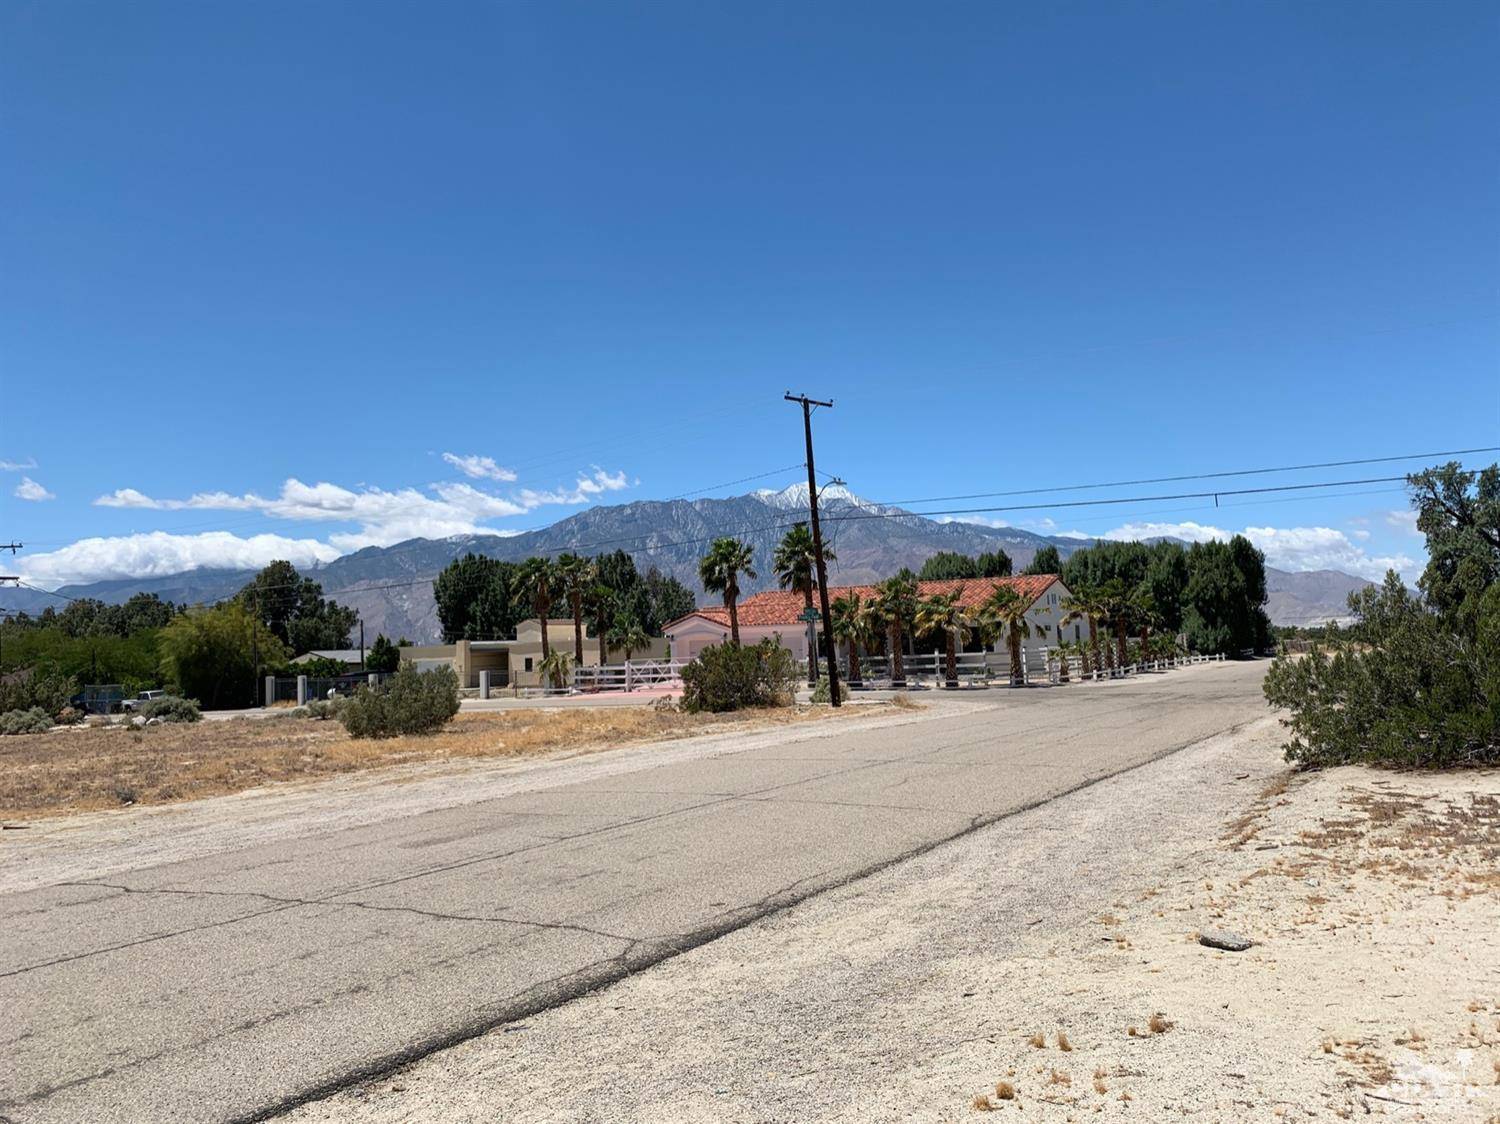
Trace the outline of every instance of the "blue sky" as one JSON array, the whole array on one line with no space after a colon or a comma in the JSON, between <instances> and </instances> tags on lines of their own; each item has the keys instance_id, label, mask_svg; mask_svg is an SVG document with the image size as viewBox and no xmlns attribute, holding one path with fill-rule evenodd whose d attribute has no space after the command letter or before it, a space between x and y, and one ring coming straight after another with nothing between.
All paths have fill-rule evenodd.
<instances>
[{"instance_id":1,"label":"blue sky","mask_svg":"<svg viewBox=\"0 0 1500 1124\"><path fill-rule=\"evenodd\" d=\"M1500 444L1500 372L1497 22L1492 4L607 4L138 3L11 4L0 11L3 166L0 170L0 537L28 543L15 566L39 584L289 557L302 562L405 537L544 525L589 504L673 496L800 462L801 429L786 388L837 400L817 421L819 464L874 500L1060 485ZM1046 530L1118 535L1169 525L1190 536L1252 527L1273 564L1377 573L1391 561L1415 578L1422 554L1397 488L1213 505L1198 500L986 516ZM1398 465L1287 475L1288 481L1394 475ZM796 469L720 491L792 483Z\"/></svg>"}]
</instances>

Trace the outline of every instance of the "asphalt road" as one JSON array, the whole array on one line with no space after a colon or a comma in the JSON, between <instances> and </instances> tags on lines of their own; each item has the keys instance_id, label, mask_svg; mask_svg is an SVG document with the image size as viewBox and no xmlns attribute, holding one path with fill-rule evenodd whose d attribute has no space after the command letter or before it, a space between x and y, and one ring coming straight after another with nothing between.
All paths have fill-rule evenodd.
<instances>
[{"instance_id":1,"label":"asphalt road","mask_svg":"<svg viewBox=\"0 0 1500 1124\"><path fill-rule=\"evenodd\" d=\"M1125 682L962 695L972 710L861 731L788 736L788 742L535 791L351 829L0 897L0 1010L4 1010L0 1118L16 1121L255 1120L613 981L809 896L900 861L1005 816L1265 715L1259 664L1201 666Z\"/></svg>"}]
</instances>

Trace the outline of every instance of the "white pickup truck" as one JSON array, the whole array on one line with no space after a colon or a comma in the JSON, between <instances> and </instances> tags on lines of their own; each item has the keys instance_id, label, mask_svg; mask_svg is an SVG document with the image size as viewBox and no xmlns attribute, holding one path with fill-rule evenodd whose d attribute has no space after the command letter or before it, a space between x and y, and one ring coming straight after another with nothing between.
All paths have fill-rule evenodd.
<instances>
[{"instance_id":1,"label":"white pickup truck","mask_svg":"<svg viewBox=\"0 0 1500 1124\"><path fill-rule=\"evenodd\" d=\"M148 690L140 692L134 699L126 699L121 702L121 711L128 712L138 710L150 701L166 697L167 693L163 690Z\"/></svg>"}]
</instances>

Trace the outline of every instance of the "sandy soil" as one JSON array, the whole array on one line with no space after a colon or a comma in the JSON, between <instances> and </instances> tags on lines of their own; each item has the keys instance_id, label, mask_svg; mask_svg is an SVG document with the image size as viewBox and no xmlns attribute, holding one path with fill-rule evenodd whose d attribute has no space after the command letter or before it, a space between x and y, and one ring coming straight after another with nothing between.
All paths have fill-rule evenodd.
<instances>
[{"instance_id":1,"label":"sandy soil","mask_svg":"<svg viewBox=\"0 0 1500 1124\"><path fill-rule=\"evenodd\" d=\"M41 734L0 738L0 815L8 822L111 808L171 803L223 795L281 782L315 780L354 772L417 763L472 759L519 758L610 749L621 745L838 719L854 711L805 706L724 714L690 714L640 705L591 709L517 709L461 713L436 734L378 739L352 739L339 723L291 716L152 726L63 727Z\"/></svg>"},{"instance_id":2,"label":"sandy soil","mask_svg":"<svg viewBox=\"0 0 1500 1124\"><path fill-rule=\"evenodd\" d=\"M1500 1121L1500 773L1398 775L1354 769L1290 776L1280 762L1278 729L1270 718L1037 808L749 927L590 996L431 1057L292 1114L301 1121L962 1121L1009 1113L1024 1120L1267 1121L1377 1117L1398 1120ZM1258 942L1242 954L1210 950L1193 938L1208 926L1237 930Z\"/></svg>"}]
</instances>

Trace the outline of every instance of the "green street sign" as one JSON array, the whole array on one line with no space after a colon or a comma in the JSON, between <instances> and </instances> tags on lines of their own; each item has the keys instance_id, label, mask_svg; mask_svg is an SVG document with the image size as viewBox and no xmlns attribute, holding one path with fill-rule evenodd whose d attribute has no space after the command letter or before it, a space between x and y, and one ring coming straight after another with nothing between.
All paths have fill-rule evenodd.
<instances>
[{"instance_id":1,"label":"green street sign","mask_svg":"<svg viewBox=\"0 0 1500 1124\"><path fill-rule=\"evenodd\" d=\"M800 613L797 619L810 623L816 623L821 620L821 613L815 608L809 608Z\"/></svg>"}]
</instances>

